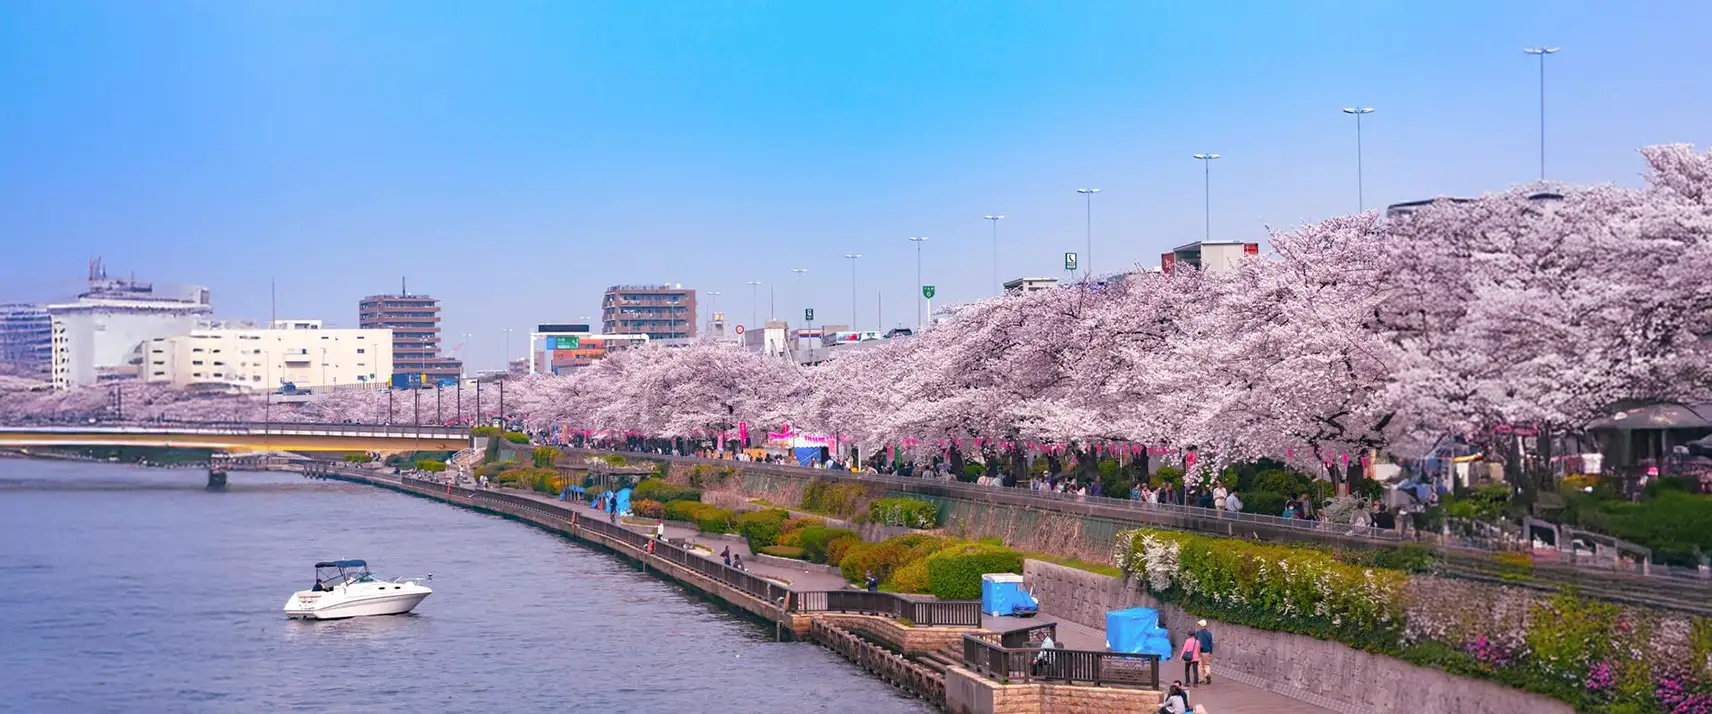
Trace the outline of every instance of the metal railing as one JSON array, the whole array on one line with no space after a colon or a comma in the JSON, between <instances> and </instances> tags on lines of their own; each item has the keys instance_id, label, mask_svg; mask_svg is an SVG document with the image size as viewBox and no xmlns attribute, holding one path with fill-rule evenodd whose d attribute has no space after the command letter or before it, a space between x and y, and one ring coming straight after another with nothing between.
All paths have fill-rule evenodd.
<instances>
[{"instance_id":1,"label":"metal railing","mask_svg":"<svg viewBox=\"0 0 1712 714\"><path fill-rule=\"evenodd\" d=\"M529 498L487 489L472 489L412 478L401 478L400 482L422 492L453 494L469 499L472 503L487 502L490 506L503 504L505 508L496 509L516 515L526 514L538 517L551 526L571 525L646 553L652 548L651 555L757 598L783 608L790 593L789 587L713 560L703 558L679 546L604 520L605 514L584 518L578 510L542 503Z\"/></svg>"},{"instance_id":2,"label":"metal railing","mask_svg":"<svg viewBox=\"0 0 1712 714\"><path fill-rule=\"evenodd\" d=\"M1366 525L1355 525L1236 512L1174 504L1159 504L1100 496L1083 496L1019 487L984 486L960 482L807 468L795 466L633 452L608 452L600 450L581 450L593 453L638 453L651 459L663 459L681 463L738 467L799 477L879 484L898 491L931 495L943 494L963 498L990 499L996 496L1007 497L1019 505L1037 505L1041 501L1059 504L1058 510L1086 515L1156 521L1159 517L1202 520L1207 525L1246 525L1335 538L1356 538L1387 543L1401 542L1401 535L1393 530Z\"/></svg>"},{"instance_id":3,"label":"metal railing","mask_svg":"<svg viewBox=\"0 0 1712 714\"><path fill-rule=\"evenodd\" d=\"M1007 647L973 635L963 637L963 664L973 671L1002 682L1037 681L1107 685L1122 685L1159 689L1159 659L1157 655L1060 649L1015 648Z\"/></svg>"},{"instance_id":4,"label":"metal railing","mask_svg":"<svg viewBox=\"0 0 1712 714\"><path fill-rule=\"evenodd\" d=\"M980 627L982 621L979 601L928 601L911 599L890 593L851 590L798 593L791 611L802 613L825 612L838 612L881 615L909 622L919 626Z\"/></svg>"}]
</instances>

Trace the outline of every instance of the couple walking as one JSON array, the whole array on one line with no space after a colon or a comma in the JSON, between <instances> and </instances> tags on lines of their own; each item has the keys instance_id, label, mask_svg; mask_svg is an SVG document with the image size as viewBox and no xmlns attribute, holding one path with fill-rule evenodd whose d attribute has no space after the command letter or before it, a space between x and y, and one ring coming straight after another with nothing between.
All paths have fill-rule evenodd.
<instances>
[{"instance_id":1,"label":"couple walking","mask_svg":"<svg viewBox=\"0 0 1712 714\"><path fill-rule=\"evenodd\" d=\"M1188 714L1191 710L1187 688L1212 683L1211 669L1213 646L1213 636L1205 619L1196 623L1199 629L1185 638L1179 653L1184 663L1184 680L1172 683L1157 714Z\"/></svg>"}]
</instances>

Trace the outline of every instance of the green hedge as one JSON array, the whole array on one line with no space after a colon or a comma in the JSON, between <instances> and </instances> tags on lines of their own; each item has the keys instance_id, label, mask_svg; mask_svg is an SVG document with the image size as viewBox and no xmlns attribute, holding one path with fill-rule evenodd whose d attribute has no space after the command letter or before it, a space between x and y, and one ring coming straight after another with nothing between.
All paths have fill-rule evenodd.
<instances>
[{"instance_id":1,"label":"green hedge","mask_svg":"<svg viewBox=\"0 0 1712 714\"><path fill-rule=\"evenodd\" d=\"M942 600L980 600L982 575L992 573L1021 573L1024 559L1021 553L1004 547L977 543L954 545L927 557L928 583L932 594Z\"/></svg>"},{"instance_id":2,"label":"green hedge","mask_svg":"<svg viewBox=\"0 0 1712 714\"><path fill-rule=\"evenodd\" d=\"M666 518L670 520L691 522L695 522L699 525L704 512L711 511L721 511L727 514L732 513L724 509L719 509L711 505L693 501L672 501L665 504ZM725 530L717 530L713 532L728 532Z\"/></svg>"},{"instance_id":3,"label":"green hedge","mask_svg":"<svg viewBox=\"0 0 1712 714\"><path fill-rule=\"evenodd\" d=\"M503 432L499 427L490 425L484 425L475 427L471 431L473 437L482 438L486 438L498 436Z\"/></svg>"},{"instance_id":4,"label":"green hedge","mask_svg":"<svg viewBox=\"0 0 1712 714\"><path fill-rule=\"evenodd\" d=\"M521 432L507 431L502 434L505 440L515 444L527 444L530 440L527 434Z\"/></svg>"},{"instance_id":5,"label":"green hedge","mask_svg":"<svg viewBox=\"0 0 1712 714\"><path fill-rule=\"evenodd\" d=\"M894 571L908 562L910 554L908 549L889 541L882 543L861 543L849 549L839 564L840 572L848 582L861 582L867 572L873 572L877 578L884 581L890 578Z\"/></svg>"},{"instance_id":6,"label":"green hedge","mask_svg":"<svg viewBox=\"0 0 1712 714\"><path fill-rule=\"evenodd\" d=\"M801 505L806 510L827 514L840 518L849 518L855 513L865 493L861 485L848 483L838 483L819 480L814 480L804 488Z\"/></svg>"},{"instance_id":7,"label":"green hedge","mask_svg":"<svg viewBox=\"0 0 1712 714\"><path fill-rule=\"evenodd\" d=\"M799 560L803 560L807 559L804 549L790 546L773 545L762 548L757 552L766 555L777 557Z\"/></svg>"},{"instance_id":8,"label":"green hedge","mask_svg":"<svg viewBox=\"0 0 1712 714\"><path fill-rule=\"evenodd\" d=\"M745 538L752 552L759 552L766 547L779 545L779 539L783 531L783 525L790 516L789 512L783 509L766 509L742 514L736 520L737 532Z\"/></svg>"},{"instance_id":9,"label":"green hedge","mask_svg":"<svg viewBox=\"0 0 1712 714\"><path fill-rule=\"evenodd\" d=\"M852 531L840 528L830 528L822 526L810 526L802 530L801 539L801 546L813 562L828 563L828 547L833 541L842 537L854 538L859 540L859 536Z\"/></svg>"},{"instance_id":10,"label":"green hedge","mask_svg":"<svg viewBox=\"0 0 1712 714\"><path fill-rule=\"evenodd\" d=\"M434 473L444 472L447 467L445 462L428 459L416 461L416 468L423 471Z\"/></svg>"},{"instance_id":11,"label":"green hedge","mask_svg":"<svg viewBox=\"0 0 1712 714\"><path fill-rule=\"evenodd\" d=\"M1650 488L1647 498L1639 502L1601 498L1596 494L1570 494L1561 520L1573 526L1623 539L1652 549L1658 561L1693 568L1699 561L1695 552L1712 553L1712 496L1688 493L1679 490Z\"/></svg>"},{"instance_id":12,"label":"green hedge","mask_svg":"<svg viewBox=\"0 0 1712 714\"><path fill-rule=\"evenodd\" d=\"M633 493L635 498L645 498L662 502L681 501L700 501L703 493L698 489L673 484L657 478L648 478L635 485Z\"/></svg>"},{"instance_id":13,"label":"green hedge","mask_svg":"<svg viewBox=\"0 0 1712 714\"><path fill-rule=\"evenodd\" d=\"M891 497L870 501L867 512L870 522L878 523L890 526L900 526L918 529L931 529L940 525L941 515L939 506L926 501L904 497Z\"/></svg>"}]
</instances>

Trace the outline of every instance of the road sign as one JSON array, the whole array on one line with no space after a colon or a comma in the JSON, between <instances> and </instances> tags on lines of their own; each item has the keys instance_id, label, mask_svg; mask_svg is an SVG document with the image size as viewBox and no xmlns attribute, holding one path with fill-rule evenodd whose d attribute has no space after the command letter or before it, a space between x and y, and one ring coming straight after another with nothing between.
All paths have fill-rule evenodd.
<instances>
[{"instance_id":1,"label":"road sign","mask_svg":"<svg viewBox=\"0 0 1712 714\"><path fill-rule=\"evenodd\" d=\"M805 308L804 312L804 316L805 322L812 322L815 318L815 313L813 308Z\"/></svg>"},{"instance_id":2,"label":"road sign","mask_svg":"<svg viewBox=\"0 0 1712 714\"><path fill-rule=\"evenodd\" d=\"M744 334L745 330L743 325L740 324L735 326L734 330L735 334L740 336Z\"/></svg>"},{"instance_id":3,"label":"road sign","mask_svg":"<svg viewBox=\"0 0 1712 714\"><path fill-rule=\"evenodd\" d=\"M922 291L924 298L932 300L936 293L936 288L932 285L922 285Z\"/></svg>"},{"instance_id":4,"label":"road sign","mask_svg":"<svg viewBox=\"0 0 1712 714\"><path fill-rule=\"evenodd\" d=\"M1066 252L1064 255L1064 268L1066 271L1073 272L1078 269L1078 254L1074 252Z\"/></svg>"}]
</instances>

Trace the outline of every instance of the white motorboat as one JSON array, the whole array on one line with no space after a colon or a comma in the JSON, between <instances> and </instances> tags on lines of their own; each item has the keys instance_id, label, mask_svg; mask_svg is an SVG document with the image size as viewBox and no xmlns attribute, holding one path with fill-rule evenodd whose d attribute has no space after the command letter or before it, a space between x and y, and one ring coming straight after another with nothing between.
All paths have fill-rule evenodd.
<instances>
[{"instance_id":1,"label":"white motorboat","mask_svg":"<svg viewBox=\"0 0 1712 714\"><path fill-rule=\"evenodd\" d=\"M371 575L364 560L337 560L316 563L316 583L313 589L296 592L285 604L284 610L289 618L320 620L407 613L433 592L424 582L431 578L383 580Z\"/></svg>"}]
</instances>

